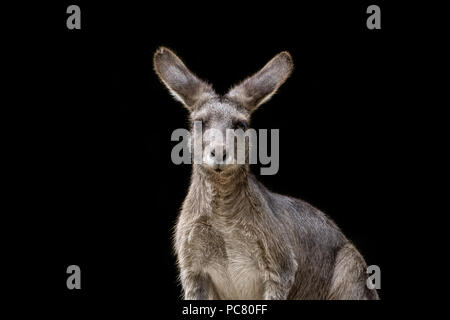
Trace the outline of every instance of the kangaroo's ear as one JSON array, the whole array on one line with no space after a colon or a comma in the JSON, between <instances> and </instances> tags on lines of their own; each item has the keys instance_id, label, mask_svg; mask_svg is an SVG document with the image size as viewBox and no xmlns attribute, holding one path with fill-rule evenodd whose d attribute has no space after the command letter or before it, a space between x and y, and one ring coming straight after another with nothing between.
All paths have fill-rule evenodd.
<instances>
[{"instance_id":1,"label":"kangaroo's ear","mask_svg":"<svg viewBox=\"0 0 450 320\"><path fill-rule=\"evenodd\" d=\"M160 79L169 90L174 97L185 105L189 109L194 108L196 104L202 100L214 95L214 92L211 86L196 77L172 51L164 47L160 47L154 54L153 61L154 69Z\"/></svg>"},{"instance_id":2,"label":"kangaroo's ear","mask_svg":"<svg viewBox=\"0 0 450 320\"><path fill-rule=\"evenodd\" d=\"M238 102L251 112L255 110L260 105L268 100L286 80L290 75L293 69L293 63L291 55L285 51L277 55L265 65L262 69L239 84L230 90L227 97Z\"/></svg>"}]
</instances>

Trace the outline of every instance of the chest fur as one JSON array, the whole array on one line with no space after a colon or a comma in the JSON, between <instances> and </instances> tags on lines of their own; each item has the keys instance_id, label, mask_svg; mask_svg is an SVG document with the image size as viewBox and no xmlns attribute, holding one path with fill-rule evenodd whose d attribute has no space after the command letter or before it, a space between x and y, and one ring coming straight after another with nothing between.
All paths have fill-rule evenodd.
<instances>
[{"instance_id":1,"label":"chest fur","mask_svg":"<svg viewBox=\"0 0 450 320\"><path fill-rule=\"evenodd\" d=\"M262 299L262 294L263 290L262 283L262 278L258 266L258 255L259 251L255 243L254 243L240 233L239 232L227 233L222 232L225 255L218 259L214 259L213 262L208 264L206 270L210 276L218 295L223 299Z\"/></svg>"}]
</instances>

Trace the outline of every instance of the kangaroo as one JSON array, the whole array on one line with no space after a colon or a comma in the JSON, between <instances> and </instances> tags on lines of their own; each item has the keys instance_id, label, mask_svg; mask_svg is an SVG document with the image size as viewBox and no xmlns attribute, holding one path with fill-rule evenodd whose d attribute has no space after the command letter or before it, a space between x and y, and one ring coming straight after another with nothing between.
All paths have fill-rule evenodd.
<instances>
[{"instance_id":1,"label":"kangaroo","mask_svg":"<svg viewBox=\"0 0 450 320\"><path fill-rule=\"evenodd\" d=\"M205 136L202 143L205 151L202 163L193 165L190 187L178 218L174 234L174 246L184 298L188 300L221 299L277 300L294 299L378 299L377 291L366 286L366 263L361 255L330 218L320 211L304 201L272 192L263 186L250 171L248 163L240 164L224 163L227 153L226 146L219 145L213 136ZM155 53L153 59L154 70L173 96L189 110L191 122L200 121L204 129L213 128L224 133L226 129L248 128L251 115L259 106L268 100L287 79L293 70L292 56L287 52L280 52L259 71L234 87L225 95L218 95L210 85L193 74L171 50L161 46ZM224 148L222 155L209 151L213 147Z\"/></svg>"}]
</instances>

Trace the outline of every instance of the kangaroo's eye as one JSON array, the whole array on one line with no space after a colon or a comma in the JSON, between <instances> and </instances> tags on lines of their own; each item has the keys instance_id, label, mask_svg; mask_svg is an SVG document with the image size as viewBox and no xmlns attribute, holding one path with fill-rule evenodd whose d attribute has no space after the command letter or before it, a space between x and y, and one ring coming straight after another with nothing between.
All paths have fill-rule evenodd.
<instances>
[{"instance_id":1,"label":"kangaroo's eye","mask_svg":"<svg viewBox=\"0 0 450 320\"><path fill-rule=\"evenodd\" d=\"M239 129L246 130L248 126L247 122L243 121L239 121L235 122L233 126L235 130L236 129Z\"/></svg>"}]
</instances>

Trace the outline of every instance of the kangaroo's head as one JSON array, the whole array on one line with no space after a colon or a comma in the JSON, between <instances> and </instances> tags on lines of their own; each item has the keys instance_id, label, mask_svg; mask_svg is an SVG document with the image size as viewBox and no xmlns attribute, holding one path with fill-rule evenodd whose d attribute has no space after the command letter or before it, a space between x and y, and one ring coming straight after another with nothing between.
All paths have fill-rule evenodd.
<instances>
[{"instance_id":1,"label":"kangaroo's head","mask_svg":"<svg viewBox=\"0 0 450 320\"><path fill-rule=\"evenodd\" d=\"M200 79L187 68L180 58L167 48L161 47L155 52L153 61L155 70L160 79L175 98L181 102L190 112L192 134L195 135L194 129L200 124L203 131L202 160L201 168L214 174L221 174L235 170L240 166L227 158L237 156L237 152L232 152L226 143L227 129L241 129L245 131L249 126L251 113L268 100L286 80L293 70L292 58L288 52L281 52L273 58L259 71L232 88L226 95L217 95L210 85Z\"/></svg>"}]
</instances>

